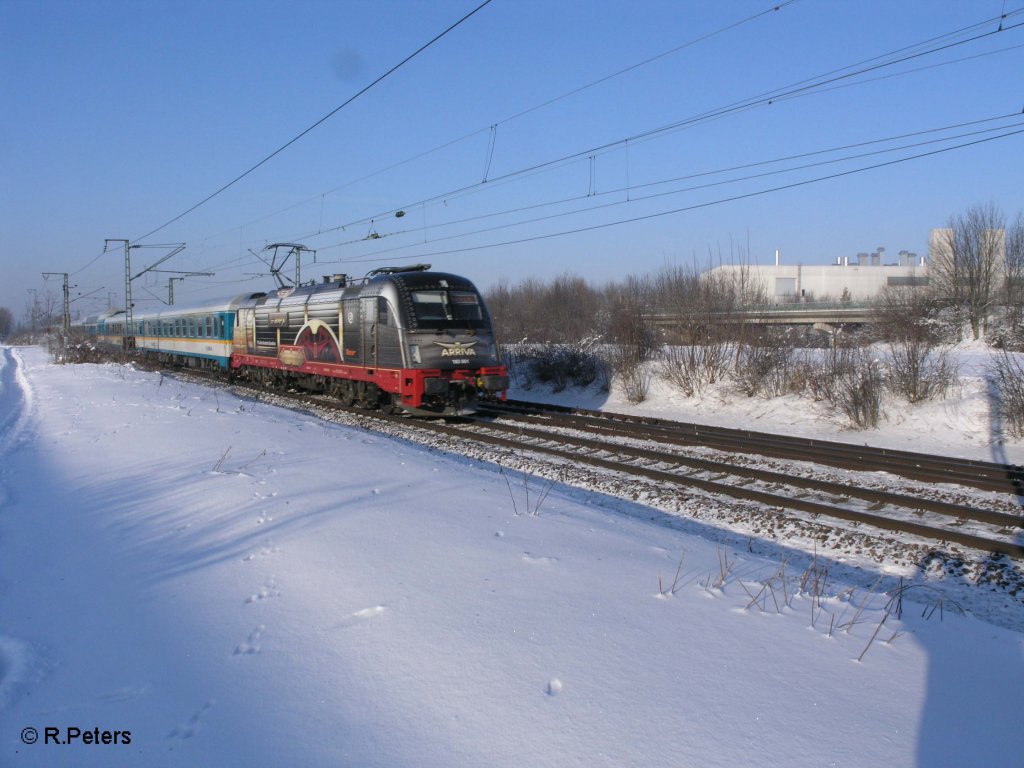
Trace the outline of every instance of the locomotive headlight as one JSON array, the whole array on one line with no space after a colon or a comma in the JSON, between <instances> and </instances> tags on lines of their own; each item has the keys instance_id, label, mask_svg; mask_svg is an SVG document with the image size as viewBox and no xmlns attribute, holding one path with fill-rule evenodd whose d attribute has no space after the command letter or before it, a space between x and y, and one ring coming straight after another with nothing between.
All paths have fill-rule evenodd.
<instances>
[{"instance_id":1,"label":"locomotive headlight","mask_svg":"<svg viewBox=\"0 0 1024 768\"><path fill-rule=\"evenodd\" d=\"M415 344L409 345L410 356L413 363L418 364L422 364L419 345Z\"/></svg>"}]
</instances>

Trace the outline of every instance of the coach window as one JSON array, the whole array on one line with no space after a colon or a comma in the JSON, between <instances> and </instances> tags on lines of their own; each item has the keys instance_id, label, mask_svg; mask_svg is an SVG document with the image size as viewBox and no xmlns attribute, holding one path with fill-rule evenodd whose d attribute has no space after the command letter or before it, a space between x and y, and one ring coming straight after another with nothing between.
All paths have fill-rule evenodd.
<instances>
[{"instance_id":1,"label":"coach window","mask_svg":"<svg viewBox=\"0 0 1024 768\"><path fill-rule=\"evenodd\" d=\"M213 322L212 317L206 317L206 337L213 337Z\"/></svg>"}]
</instances>

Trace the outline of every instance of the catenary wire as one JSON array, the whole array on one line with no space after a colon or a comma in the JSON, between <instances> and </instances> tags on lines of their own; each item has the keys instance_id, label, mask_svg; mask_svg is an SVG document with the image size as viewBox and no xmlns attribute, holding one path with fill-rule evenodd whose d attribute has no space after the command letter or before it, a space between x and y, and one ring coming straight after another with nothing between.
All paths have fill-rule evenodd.
<instances>
[{"instance_id":1,"label":"catenary wire","mask_svg":"<svg viewBox=\"0 0 1024 768\"><path fill-rule=\"evenodd\" d=\"M337 192L423 158L520 118L632 71L662 59L687 48L710 39L780 10L800 0L788 0L773 5L762 11L666 50L633 64L572 89L512 115L406 158L276 211L261 216L242 225L249 226L308 204L312 201ZM216 237L227 232L233 231L234 227L209 236Z\"/></svg>"},{"instance_id":2,"label":"catenary wire","mask_svg":"<svg viewBox=\"0 0 1024 768\"><path fill-rule=\"evenodd\" d=\"M461 253L519 244L603 229L657 218L770 194L895 165L1019 135L1024 133L1024 128L996 136L990 137L893 160L773 187L649 214L567 230L504 241L433 252L419 253L413 258L423 258ZM380 251L364 256L324 263L353 263L379 260Z\"/></svg>"},{"instance_id":3,"label":"catenary wire","mask_svg":"<svg viewBox=\"0 0 1024 768\"><path fill-rule=\"evenodd\" d=\"M997 33L990 31L969 38L922 51L888 62L877 63L842 75L834 74L860 65L909 50L927 43L980 27L983 22L975 25L876 57L811 78L806 79L741 101L633 135L592 147L497 176L485 183L477 182L426 198L411 202L333 227L325 232L366 224L393 214L398 211L441 202L526 175L560 167L597 153L605 153L631 142L647 141L684 128L741 111L799 95L806 95L811 91L845 79L953 47L982 39ZM1002 29L1006 31L1024 26L1024 21ZM812 82L821 77L828 78L817 83ZM1020 14L1018 9L1007 16ZM991 23L994 19L990 19L983 23Z\"/></svg>"}]
</instances>

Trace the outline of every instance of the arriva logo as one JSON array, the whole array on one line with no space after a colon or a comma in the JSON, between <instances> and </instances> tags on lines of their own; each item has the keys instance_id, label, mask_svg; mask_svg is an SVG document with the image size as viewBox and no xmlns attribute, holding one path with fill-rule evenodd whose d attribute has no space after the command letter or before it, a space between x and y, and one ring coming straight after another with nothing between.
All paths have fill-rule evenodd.
<instances>
[{"instance_id":1,"label":"arriva logo","mask_svg":"<svg viewBox=\"0 0 1024 768\"><path fill-rule=\"evenodd\" d=\"M465 357L475 355L474 345L478 342L474 341L463 344L460 342L451 343L435 342L434 343L442 348L441 357Z\"/></svg>"}]
</instances>

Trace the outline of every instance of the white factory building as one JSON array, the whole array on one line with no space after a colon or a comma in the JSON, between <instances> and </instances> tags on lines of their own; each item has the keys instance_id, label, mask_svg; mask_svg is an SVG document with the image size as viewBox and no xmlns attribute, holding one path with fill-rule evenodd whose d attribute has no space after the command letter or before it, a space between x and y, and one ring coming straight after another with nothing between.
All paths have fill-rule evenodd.
<instances>
[{"instance_id":1,"label":"white factory building","mask_svg":"<svg viewBox=\"0 0 1024 768\"><path fill-rule=\"evenodd\" d=\"M712 276L727 276L750 283L760 283L765 292L777 303L808 301L835 301L844 300L859 302L873 300L886 286L928 286L928 268L925 258L903 250L895 258L887 256L885 249L881 247L871 253L860 253L852 257L838 257L834 263L823 265L784 264L776 251L775 263L770 265L721 265L704 274Z\"/></svg>"}]
</instances>

